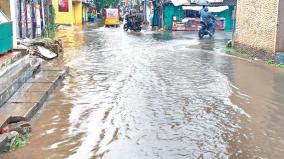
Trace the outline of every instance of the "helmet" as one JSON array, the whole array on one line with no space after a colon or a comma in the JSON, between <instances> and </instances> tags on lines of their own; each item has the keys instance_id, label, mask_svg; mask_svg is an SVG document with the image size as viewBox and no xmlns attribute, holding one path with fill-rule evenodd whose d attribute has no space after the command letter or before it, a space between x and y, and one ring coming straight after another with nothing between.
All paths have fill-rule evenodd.
<instances>
[{"instance_id":1,"label":"helmet","mask_svg":"<svg viewBox=\"0 0 284 159\"><path fill-rule=\"evenodd\" d=\"M210 11L209 10L208 7L205 7L204 10L206 12Z\"/></svg>"}]
</instances>

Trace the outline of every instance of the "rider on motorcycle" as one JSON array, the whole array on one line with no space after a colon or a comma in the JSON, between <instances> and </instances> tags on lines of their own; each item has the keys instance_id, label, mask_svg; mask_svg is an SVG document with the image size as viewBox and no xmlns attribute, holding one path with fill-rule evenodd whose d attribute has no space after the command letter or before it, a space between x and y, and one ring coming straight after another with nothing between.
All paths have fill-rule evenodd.
<instances>
[{"instance_id":1,"label":"rider on motorcycle","mask_svg":"<svg viewBox=\"0 0 284 159\"><path fill-rule=\"evenodd\" d=\"M136 11L134 10L130 10L130 12L125 15L126 22L128 26L133 25L134 20L136 16Z\"/></svg>"},{"instance_id":2,"label":"rider on motorcycle","mask_svg":"<svg viewBox=\"0 0 284 159\"><path fill-rule=\"evenodd\" d=\"M201 10L200 11L201 22L204 23L205 26L207 26L207 29L210 30L210 31L215 29L215 21L216 19L213 14L208 11L208 7L205 7Z\"/></svg>"},{"instance_id":3,"label":"rider on motorcycle","mask_svg":"<svg viewBox=\"0 0 284 159\"><path fill-rule=\"evenodd\" d=\"M124 26L124 30L127 31L128 29L137 31L141 31L142 28L141 27L142 19L141 21L141 16L138 15L140 14L137 14L135 10L131 10L129 14L126 14L125 18L126 22Z\"/></svg>"}]
</instances>

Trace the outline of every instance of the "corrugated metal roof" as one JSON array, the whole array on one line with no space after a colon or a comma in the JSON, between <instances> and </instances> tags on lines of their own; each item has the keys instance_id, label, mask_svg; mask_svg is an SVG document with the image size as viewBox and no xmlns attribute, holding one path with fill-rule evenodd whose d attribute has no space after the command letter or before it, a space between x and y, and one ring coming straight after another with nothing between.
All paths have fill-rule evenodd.
<instances>
[{"instance_id":1,"label":"corrugated metal roof","mask_svg":"<svg viewBox=\"0 0 284 159\"><path fill-rule=\"evenodd\" d=\"M223 6L232 5L236 5L237 4L237 0L224 0L223 2L209 3L210 6ZM191 5L197 5L193 3L192 3Z\"/></svg>"},{"instance_id":2,"label":"corrugated metal roof","mask_svg":"<svg viewBox=\"0 0 284 159\"><path fill-rule=\"evenodd\" d=\"M212 3L208 4L211 6L224 6L233 5L237 5L237 0L224 0L224 2L220 2ZM191 0L187 0L188 2L187 4L183 4L183 5L198 6L199 6L198 4L194 3L190 3ZM179 0L166 0L163 2L168 3L173 3L174 5L173 1L181 1Z\"/></svg>"},{"instance_id":3,"label":"corrugated metal roof","mask_svg":"<svg viewBox=\"0 0 284 159\"><path fill-rule=\"evenodd\" d=\"M171 2L172 2L174 6L188 5L191 4L187 1L189 0L171 0Z\"/></svg>"}]
</instances>

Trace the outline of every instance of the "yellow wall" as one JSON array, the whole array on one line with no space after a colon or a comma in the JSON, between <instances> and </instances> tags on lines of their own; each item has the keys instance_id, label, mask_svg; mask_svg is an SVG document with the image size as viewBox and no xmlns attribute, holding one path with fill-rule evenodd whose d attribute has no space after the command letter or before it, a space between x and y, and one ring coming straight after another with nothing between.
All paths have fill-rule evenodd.
<instances>
[{"instance_id":1,"label":"yellow wall","mask_svg":"<svg viewBox=\"0 0 284 159\"><path fill-rule=\"evenodd\" d=\"M82 24L82 16L83 18L82 11L82 2L77 2L73 3L73 10L74 10L73 15L74 17L73 16L74 22L74 24Z\"/></svg>"},{"instance_id":2,"label":"yellow wall","mask_svg":"<svg viewBox=\"0 0 284 159\"><path fill-rule=\"evenodd\" d=\"M72 25L73 23L72 12L73 14L72 4L72 0L70 0L68 1L69 7L69 12L59 12L58 9L58 0L52 0L53 8L54 6L56 16L55 21L56 24L63 24Z\"/></svg>"}]
</instances>

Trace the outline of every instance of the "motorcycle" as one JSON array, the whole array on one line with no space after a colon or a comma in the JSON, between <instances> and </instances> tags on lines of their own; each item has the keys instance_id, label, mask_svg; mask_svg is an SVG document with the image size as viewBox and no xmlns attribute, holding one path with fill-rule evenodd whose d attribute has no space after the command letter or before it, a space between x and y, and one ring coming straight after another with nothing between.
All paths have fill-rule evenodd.
<instances>
[{"instance_id":1,"label":"motorcycle","mask_svg":"<svg viewBox=\"0 0 284 159\"><path fill-rule=\"evenodd\" d=\"M142 29L142 22L138 16L129 16L127 17L126 18L126 22L123 27L124 31L132 30L138 32L140 32Z\"/></svg>"},{"instance_id":2,"label":"motorcycle","mask_svg":"<svg viewBox=\"0 0 284 159\"><path fill-rule=\"evenodd\" d=\"M210 25L203 23L205 22L201 22L201 27L199 28L198 35L201 40L202 38L203 40L204 36L209 36L210 38L214 38L213 37L215 33L215 27L209 26ZM215 25L215 22L212 24Z\"/></svg>"}]
</instances>

